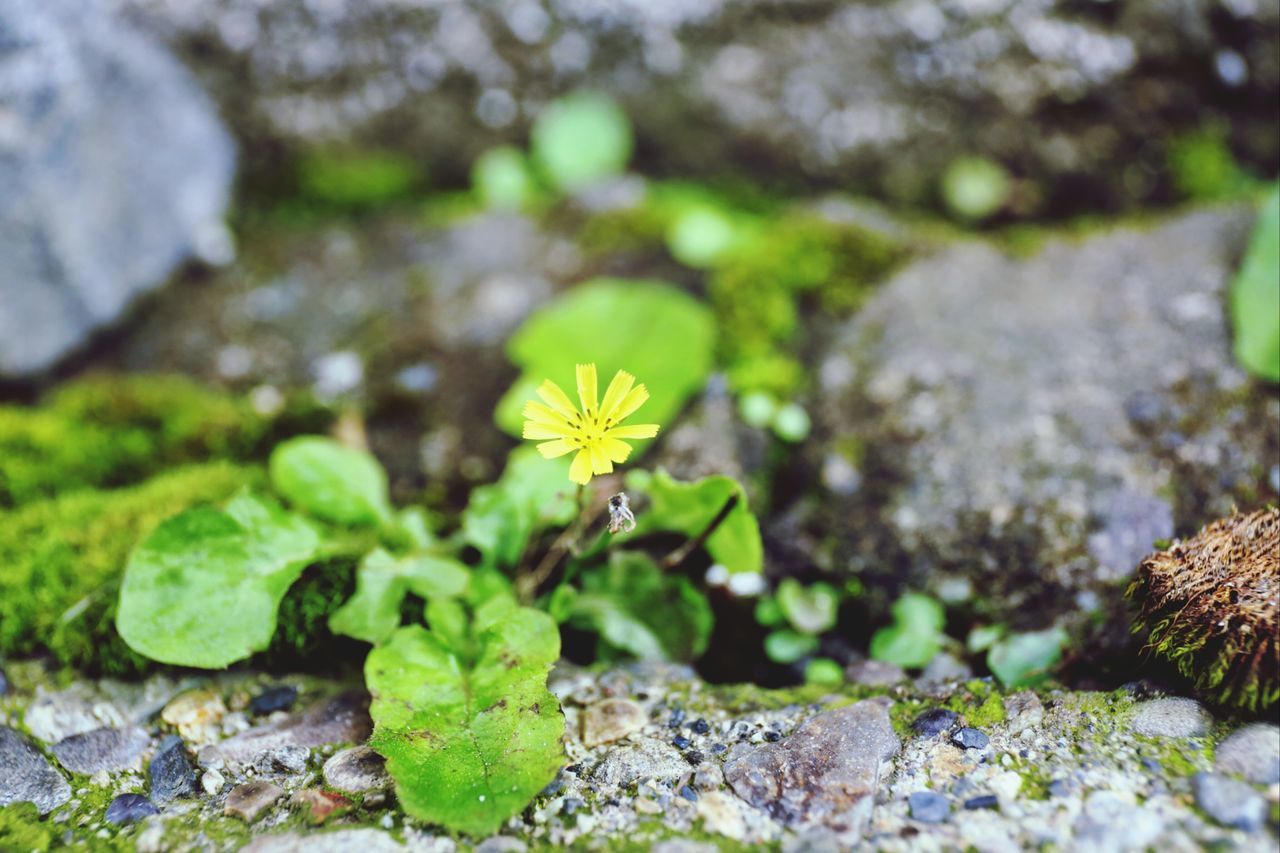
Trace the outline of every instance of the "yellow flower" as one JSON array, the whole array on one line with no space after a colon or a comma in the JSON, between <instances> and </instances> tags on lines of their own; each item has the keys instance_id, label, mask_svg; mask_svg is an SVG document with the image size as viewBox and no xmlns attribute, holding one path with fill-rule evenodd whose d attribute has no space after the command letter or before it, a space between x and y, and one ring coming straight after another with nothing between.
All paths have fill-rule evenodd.
<instances>
[{"instance_id":1,"label":"yellow flower","mask_svg":"<svg viewBox=\"0 0 1280 853\"><path fill-rule=\"evenodd\" d=\"M614 463L624 463L631 451L631 445L621 440L656 437L659 427L655 424L620 426L620 422L636 411L649 397L644 384L634 385L635 377L624 371L618 371L608 386L602 402L597 403L597 373L595 364L576 365L577 390L582 409L578 410L562 389L550 380L544 381L537 391L544 403L531 400L524 407L523 438L542 441L536 447L545 458L552 459L577 451L569 472L570 481L581 484L589 483L591 476L612 473Z\"/></svg>"}]
</instances>

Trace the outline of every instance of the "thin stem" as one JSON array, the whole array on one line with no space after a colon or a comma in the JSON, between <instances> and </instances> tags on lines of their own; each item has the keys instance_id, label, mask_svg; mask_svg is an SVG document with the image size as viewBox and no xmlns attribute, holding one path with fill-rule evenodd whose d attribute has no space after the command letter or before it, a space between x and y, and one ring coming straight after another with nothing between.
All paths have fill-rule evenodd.
<instances>
[{"instance_id":1,"label":"thin stem","mask_svg":"<svg viewBox=\"0 0 1280 853\"><path fill-rule=\"evenodd\" d=\"M699 534L668 554L663 560L662 565L664 569L672 569L678 566L696 550L704 545L707 540L724 521L737 504L739 499L736 493L729 497L719 511Z\"/></svg>"},{"instance_id":2,"label":"thin stem","mask_svg":"<svg viewBox=\"0 0 1280 853\"><path fill-rule=\"evenodd\" d=\"M604 507L589 508L585 499L585 486L579 483L575 499L578 510L578 516L557 538L538 564L533 570L520 576L517 581L517 591L522 602L529 602L540 585L545 582L566 555L576 550L581 536L602 512Z\"/></svg>"}]
</instances>

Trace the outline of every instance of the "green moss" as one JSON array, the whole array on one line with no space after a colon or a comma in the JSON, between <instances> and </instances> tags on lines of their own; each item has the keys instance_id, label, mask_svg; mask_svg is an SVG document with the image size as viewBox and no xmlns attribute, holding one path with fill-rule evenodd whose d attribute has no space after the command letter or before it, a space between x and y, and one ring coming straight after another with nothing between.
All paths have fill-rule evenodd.
<instances>
[{"instance_id":1,"label":"green moss","mask_svg":"<svg viewBox=\"0 0 1280 853\"><path fill-rule=\"evenodd\" d=\"M1002 693L993 683L982 680L972 680L966 683L965 688L954 693L947 701L946 707L964 716L968 725L980 729L997 725L1004 722L1006 718Z\"/></svg>"},{"instance_id":2,"label":"green moss","mask_svg":"<svg viewBox=\"0 0 1280 853\"><path fill-rule=\"evenodd\" d=\"M221 462L175 469L137 486L108 491L85 490L0 513L0 587L7 591L0 599L0 655L17 656L49 651L61 664L108 675L135 675L153 665L125 646L113 627L119 581L132 548L160 521L196 503L220 503L244 487L262 483L261 470ZM311 663L332 667L333 657L313 658L313 652L340 644L327 630L327 617L353 590L354 553L370 548L373 542L354 542L331 550L340 554L311 566L282 602L276 639L262 662L267 666L296 667L312 657Z\"/></svg>"},{"instance_id":3,"label":"green moss","mask_svg":"<svg viewBox=\"0 0 1280 853\"><path fill-rule=\"evenodd\" d=\"M11 851L39 851L48 850L52 846L55 835L54 827L46 821L42 821L35 806L30 803L23 802L0 807L0 850Z\"/></svg>"},{"instance_id":4,"label":"green moss","mask_svg":"<svg viewBox=\"0 0 1280 853\"><path fill-rule=\"evenodd\" d=\"M113 487L136 483L165 468L185 462L245 458L259 450L272 424L255 413L246 401L204 389L180 377L141 375L130 377L93 377L65 385L38 407L0 406L0 510L85 487Z\"/></svg>"}]
</instances>

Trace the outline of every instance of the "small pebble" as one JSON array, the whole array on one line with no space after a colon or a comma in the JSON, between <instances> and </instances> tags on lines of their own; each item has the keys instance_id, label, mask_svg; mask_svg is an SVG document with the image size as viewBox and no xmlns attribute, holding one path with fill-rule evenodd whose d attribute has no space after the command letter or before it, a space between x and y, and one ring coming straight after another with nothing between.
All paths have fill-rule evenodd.
<instances>
[{"instance_id":1,"label":"small pebble","mask_svg":"<svg viewBox=\"0 0 1280 853\"><path fill-rule=\"evenodd\" d=\"M242 819L248 823L252 823L268 808L284 795L284 789L269 782L256 780L238 785L228 793L224 807L224 814Z\"/></svg>"},{"instance_id":2,"label":"small pebble","mask_svg":"<svg viewBox=\"0 0 1280 853\"><path fill-rule=\"evenodd\" d=\"M563 800L560 811L564 815L571 816L585 805L585 801L574 797L568 797Z\"/></svg>"},{"instance_id":3,"label":"small pebble","mask_svg":"<svg viewBox=\"0 0 1280 853\"><path fill-rule=\"evenodd\" d=\"M711 752L718 755L726 752L728 748L726 744L720 743L716 743L711 746Z\"/></svg>"},{"instance_id":4,"label":"small pebble","mask_svg":"<svg viewBox=\"0 0 1280 853\"><path fill-rule=\"evenodd\" d=\"M971 727L963 727L954 733L951 738L952 743L964 749L983 749L987 747L990 741L988 736L979 730Z\"/></svg>"},{"instance_id":5,"label":"small pebble","mask_svg":"<svg viewBox=\"0 0 1280 853\"><path fill-rule=\"evenodd\" d=\"M684 709L677 709L671 713L668 723L668 727L673 729L678 728L683 724L686 715Z\"/></svg>"},{"instance_id":6,"label":"small pebble","mask_svg":"<svg viewBox=\"0 0 1280 853\"><path fill-rule=\"evenodd\" d=\"M1215 755L1214 768L1221 773L1240 775L1247 781L1257 784L1272 785L1280 782L1280 728L1272 724L1256 723L1241 728L1222 741L1217 748Z\"/></svg>"},{"instance_id":7,"label":"small pebble","mask_svg":"<svg viewBox=\"0 0 1280 853\"><path fill-rule=\"evenodd\" d=\"M763 733L764 740L772 743L781 740L781 734L773 730L768 730Z\"/></svg>"},{"instance_id":8,"label":"small pebble","mask_svg":"<svg viewBox=\"0 0 1280 853\"><path fill-rule=\"evenodd\" d=\"M955 726L959 718L957 713L948 709L937 708L926 711L919 715L911 724L912 729L919 735L925 737L934 737L949 731Z\"/></svg>"},{"instance_id":9,"label":"small pebble","mask_svg":"<svg viewBox=\"0 0 1280 853\"><path fill-rule=\"evenodd\" d=\"M691 802L697 802L698 796L696 792L688 785L683 785L678 792L679 796Z\"/></svg>"},{"instance_id":10,"label":"small pebble","mask_svg":"<svg viewBox=\"0 0 1280 853\"><path fill-rule=\"evenodd\" d=\"M251 700L249 708L253 715L263 715L291 708L298 696L298 689L291 685L278 685L266 689Z\"/></svg>"},{"instance_id":11,"label":"small pebble","mask_svg":"<svg viewBox=\"0 0 1280 853\"><path fill-rule=\"evenodd\" d=\"M1193 777L1192 783L1196 804L1218 823L1254 833L1264 825L1268 810L1265 798L1247 783L1214 773L1202 772Z\"/></svg>"},{"instance_id":12,"label":"small pebble","mask_svg":"<svg viewBox=\"0 0 1280 853\"><path fill-rule=\"evenodd\" d=\"M9 690L9 683L2 669L0 671L0 696L8 695Z\"/></svg>"},{"instance_id":13,"label":"small pebble","mask_svg":"<svg viewBox=\"0 0 1280 853\"><path fill-rule=\"evenodd\" d=\"M147 797L134 793L125 793L117 796L112 800L105 812L104 819L109 823L119 825L137 822L151 815L158 814L159 810Z\"/></svg>"},{"instance_id":14,"label":"small pebble","mask_svg":"<svg viewBox=\"0 0 1280 853\"><path fill-rule=\"evenodd\" d=\"M1130 724L1133 731L1140 735L1156 737L1184 737L1201 736L1207 734L1213 721L1211 716L1200 703L1192 699L1179 697L1165 697L1137 703Z\"/></svg>"},{"instance_id":15,"label":"small pebble","mask_svg":"<svg viewBox=\"0 0 1280 853\"><path fill-rule=\"evenodd\" d=\"M695 734L704 735L710 732L710 724L704 719L700 718L691 725L692 730Z\"/></svg>"},{"instance_id":16,"label":"small pebble","mask_svg":"<svg viewBox=\"0 0 1280 853\"><path fill-rule=\"evenodd\" d=\"M152 797L159 802L164 803L179 797L194 796L198 791L197 776L182 739L175 735L169 735L161 741L152 759L149 770Z\"/></svg>"},{"instance_id":17,"label":"small pebble","mask_svg":"<svg viewBox=\"0 0 1280 853\"><path fill-rule=\"evenodd\" d=\"M1071 795L1073 789L1070 783L1065 780L1060 779L1056 779L1050 781L1047 787L1048 792L1051 797L1066 797Z\"/></svg>"},{"instance_id":18,"label":"small pebble","mask_svg":"<svg viewBox=\"0 0 1280 853\"><path fill-rule=\"evenodd\" d=\"M994 795L987 794L968 799L963 803L966 810L991 809L998 807L998 798Z\"/></svg>"},{"instance_id":19,"label":"small pebble","mask_svg":"<svg viewBox=\"0 0 1280 853\"><path fill-rule=\"evenodd\" d=\"M911 816L915 820L926 823L941 823L948 817L951 808L948 798L941 794L931 791L920 791L911 794L908 800Z\"/></svg>"},{"instance_id":20,"label":"small pebble","mask_svg":"<svg viewBox=\"0 0 1280 853\"><path fill-rule=\"evenodd\" d=\"M687 738L677 734L670 743L678 749L683 750L688 749L691 745L691 741Z\"/></svg>"},{"instance_id":21,"label":"small pebble","mask_svg":"<svg viewBox=\"0 0 1280 853\"><path fill-rule=\"evenodd\" d=\"M201 778L201 785L206 794L210 796L216 796L221 790L225 782L223 775L217 770L212 769L205 772Z\"/></svg>"},{"instance_id":22,"label":"small pebble","mask_svg":"<svg viewBox=\"0 0 1280 853\"><path fill-rule=\"evenodd\" d=\"M705 757L703 753L697 750L689 750L685 755L686 760L695 767L702 763Z\"/></svg>"}]
</instances>

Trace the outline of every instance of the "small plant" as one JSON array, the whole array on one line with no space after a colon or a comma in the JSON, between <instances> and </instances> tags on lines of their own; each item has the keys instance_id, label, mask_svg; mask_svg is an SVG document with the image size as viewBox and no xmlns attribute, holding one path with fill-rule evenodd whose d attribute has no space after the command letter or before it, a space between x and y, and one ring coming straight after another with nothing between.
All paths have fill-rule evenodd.
<instances>
[{"instance_id":1,"label":"small plant","mask_svg":"<svg viewBox=\"0 0 1280 853\"><path fill-rule=\"evenodd\" d=\"M1257 223L1241 268L1231 286L1230 305L1235 338L1235 354L1238 361L1253 374L1272 382L1280 382L1280 185L1276 185L1262 203Z\"/></svg>"}]
</instances>

